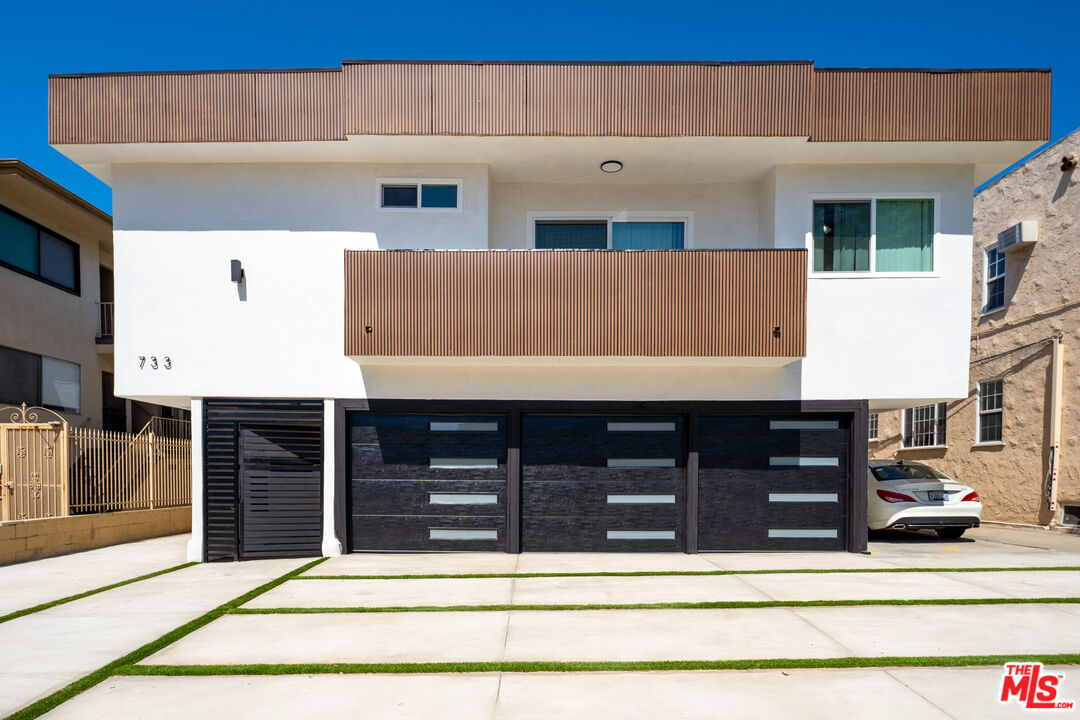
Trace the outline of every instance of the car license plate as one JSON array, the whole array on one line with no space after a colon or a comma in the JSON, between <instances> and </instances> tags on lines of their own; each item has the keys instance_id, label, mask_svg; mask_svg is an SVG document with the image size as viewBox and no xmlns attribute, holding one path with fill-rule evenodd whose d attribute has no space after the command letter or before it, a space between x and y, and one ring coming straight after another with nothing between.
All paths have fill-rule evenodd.
<instances>
[{"instance_id":1,"label":"car license plate","mask_svg":"<svg viewBox=\"0 0 1080 720\"><path fill-rule=\"evenodd\" d=\"M932 492L928 492L929 501L934 502L944 501L946 498L946 492Z\"/></svg>"}]
</instances>

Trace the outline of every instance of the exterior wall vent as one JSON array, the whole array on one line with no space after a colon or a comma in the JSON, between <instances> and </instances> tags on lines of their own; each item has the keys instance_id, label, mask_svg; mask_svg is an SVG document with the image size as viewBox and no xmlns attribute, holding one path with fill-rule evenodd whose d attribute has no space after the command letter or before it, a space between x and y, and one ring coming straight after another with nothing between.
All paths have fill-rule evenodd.
<instances>
[{"instance_id":1,"label":"exterior wall vent","mask_svg":"<svg viewBox=\"0 0 1080 720\"><path fill-rule=\"evenodd\" d=\"M1037 220L1027 220L1016 224L999 234L999 248L1005 252L1011 252L1032 246L1037 242L1038 232Z\"/></svg>"}]
</instances>

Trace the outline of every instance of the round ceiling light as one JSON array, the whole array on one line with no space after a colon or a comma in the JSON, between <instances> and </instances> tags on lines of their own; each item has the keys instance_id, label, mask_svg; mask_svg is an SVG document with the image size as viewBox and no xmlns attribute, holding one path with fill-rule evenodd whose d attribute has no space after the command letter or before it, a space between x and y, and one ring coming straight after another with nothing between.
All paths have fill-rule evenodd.
<instances>
[{"instance_id":1,"label":"round ceiling light","mask_svg":"<svg viewBox=\"0 0 1080 720\"><path fill-rule=\"evenodd\" d=\"M604 173L617 173L623 169L623 165L620 161L614 160L608 160L601 163L600 168Z\"/></svg>"}]
</instances>

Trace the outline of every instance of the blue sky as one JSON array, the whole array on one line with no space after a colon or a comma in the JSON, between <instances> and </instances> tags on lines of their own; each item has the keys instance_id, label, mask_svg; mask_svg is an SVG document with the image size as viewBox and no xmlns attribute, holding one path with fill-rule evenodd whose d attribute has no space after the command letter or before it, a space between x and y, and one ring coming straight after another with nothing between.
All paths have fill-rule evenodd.
<instances>
[{"instance_id":1,"label":"blue sky","mask_svg":"<svg viewBox=\"0 0 1080 720\"><path fill-rule=\"evenodd\" d=\"M754 2L728 6L720 2L477 2L280 2L238 3L195 0L184 2L33 2L11 0L2 14L9 31L0 48L0 157L17 157L108 211L111 207L110 189L48 146L46 79L49 73L241 68L334 67L344 58L663 60L813 60L818 67L1031 67L1053 69L1053 139L1058 139L1080 125L1080 57L1075 48L1076 21L1080 18L1075 2L796 3Z\"/></svg>"}]
</instances>

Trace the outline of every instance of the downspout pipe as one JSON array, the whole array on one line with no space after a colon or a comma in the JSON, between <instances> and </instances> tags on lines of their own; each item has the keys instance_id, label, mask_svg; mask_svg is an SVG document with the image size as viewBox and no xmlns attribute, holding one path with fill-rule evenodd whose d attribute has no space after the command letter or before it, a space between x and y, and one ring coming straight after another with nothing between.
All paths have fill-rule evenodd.
<instances>
[{"instance_id":1,"label":"downspout pipe","mask_svg":"<svg viewBox=\"0 0 1080 720\"><path fill-rule=\"evenodd\" d=\"M1050 514L1050 527L1059 526L1060 511L1058 504L1058 470L1061 461L1060 457L1063 405L1064 347L1064 333L1058 332L1054 337L1054 341L1052 345L1049 418L1050 422L1049 433L1049 460L1046 479L1046 509Z\"/></svg>"}]
</instances>

